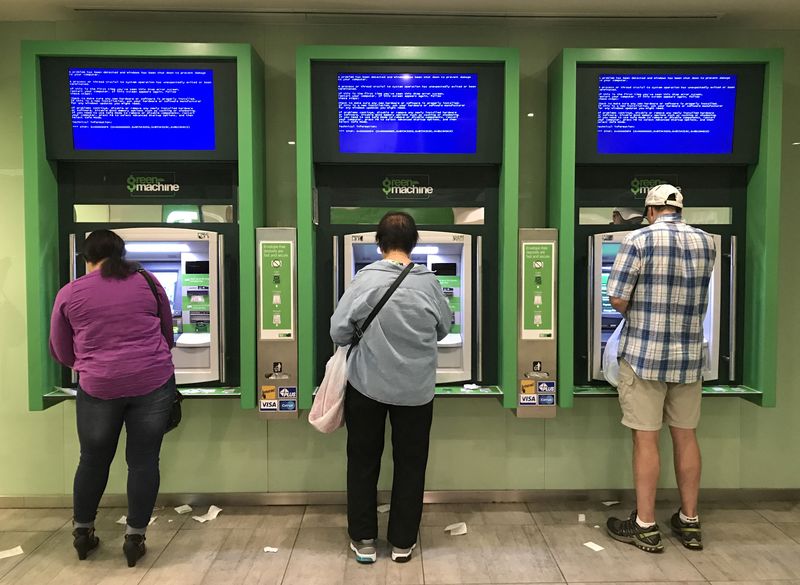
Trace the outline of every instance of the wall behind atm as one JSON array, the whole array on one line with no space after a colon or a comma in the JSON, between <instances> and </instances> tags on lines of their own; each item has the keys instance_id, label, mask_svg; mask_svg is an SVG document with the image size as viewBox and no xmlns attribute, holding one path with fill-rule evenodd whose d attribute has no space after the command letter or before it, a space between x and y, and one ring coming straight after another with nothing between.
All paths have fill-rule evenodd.
<instances>
[{"instance_id":1,"label":"wall behind atm","mask_svg":"<svg viewBox=\"0 0 800 585\"><path fill-rule=\"evenodd\" d=\"M737 399L706 399L700 433L705 456L705 487L797 487L800 483L800 363L796 342L800 316L796 301L800 280L796 250L800 249L800 230L792 223L800 219L800 146L791 147L800 137L800 31L707 29L682 24L602 28L597 25L561 27L499 21L486 24L433 22L359 21L353 18L266 21L257 24L197 22L183 16L178 27L174 22L123 20L0 24L0 495L69 494L78 454L74 403L66 403L40 413L27 413L23 219L23 195L19 43L22 39L250 42L264 58L267 68L267 195L268 225L291 225L295 217L294 135L294 57L297 44L318 44L489 45L518 47L521 53L521 227L544 226L545 203L547 66L563 47L650 46L720 47L785 47L784 142L778 392L778 408L763 410ZM619 424L618 405L611 399L579 399L572 411L561 410L554 421L519 420L490 399L444 399L437 401L427 488L431 489L565 489L630 487L629 435ZM162 456L162 492L247 492L343 490L345 483L343 430L332 436L318 435L304 420L266 424L253 413L240 411L237 401L188 400L181 428L167 436ZM124 463L116 461L108 492L124 492ZM674 477L666 464L663 485L674 486ZM385 473L382 486L390 486Z\"/></svg>"}]
</instances>

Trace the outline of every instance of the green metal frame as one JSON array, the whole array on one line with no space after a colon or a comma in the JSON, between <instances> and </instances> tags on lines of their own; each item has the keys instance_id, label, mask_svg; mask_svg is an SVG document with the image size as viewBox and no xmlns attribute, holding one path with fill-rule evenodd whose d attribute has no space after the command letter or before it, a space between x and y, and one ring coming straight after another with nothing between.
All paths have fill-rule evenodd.
<instances>
[{"instance_id":1,"label":"green metal frame","mask_svg":"<svg viewBox=\"0 0 800 585\"><path fill-rule=\"evenodd\" d=\"M316 335L313 314L315 303L315 236L313 200L314 175L312 150L311 103L311 61L394 61L500 62L505 64L504 134L503 159L499 193L500 299L500 385L503 391L503 406L510 409L516 406L516 372L518 324L517 283L518 186L519 156L519 54L514 48L351 46L300 46L296 56L296 101L297 196L298 264L298 298L299 408L310 408L315 384L314 373L317 356L314 342Z\"/></svg>"},{"instance_id":2,"label":"green metal frame","mask_svg":"<svg viewBox=\"0 0 800 585\"><path fill-rule=\"evenodd\" d=\"M59 401L44 398L58 386L59 367L49 355L48 344L50 311L58 288L57 191L55 168L46 158L40 80L38 63L41 56L74 56L156 58L197 58L234 59L237 65L239 224L240 291L238 300L241 318L240 360L241 384L237 391L243 408L253 409L256 404L256 370L255 327L256 318L255 245L255 228L263 225L265 205L264 146L264 64L249 44L173 43L23 41L22 46L22 78L25 220L25 249L26 267L29 410L41 410Z\"/></svg>"},{"instance_id":3,"label":"green metal frame","mask_svg":"<svg viewBox=\"0 0 800 585\"><path fill-rule=\"evenodd\" d=\"M574 340L571 325L575 316L574 299L575 146L576 134L576 71L579 64L598 64L631 65L660 63L679 64L702 63L764 63L765 79L759 163L750 169L747 198L745 315L744 384L739 387L710 387L703 389L706 395L740 396L761 406L774 407L776 402L779 212L780 194L782 89L783 50L774 49L565 49L549 67L549 140L548 215L549 225L559 229L560 248L559 316L562 324L559 334L559 406L571 408L576 391L573 375ZM587 396L602 394L603 389L587 392ZM614 395L609 388L604 395Z\"/></svg>"}]
</instances>

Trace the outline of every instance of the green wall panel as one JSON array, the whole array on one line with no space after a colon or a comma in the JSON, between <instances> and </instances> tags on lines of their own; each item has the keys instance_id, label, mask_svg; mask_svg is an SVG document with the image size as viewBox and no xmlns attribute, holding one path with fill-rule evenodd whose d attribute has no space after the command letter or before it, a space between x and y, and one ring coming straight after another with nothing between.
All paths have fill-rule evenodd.
<instances>
[{"instance_id":1,"label":"green wall panel","mask_svg":"<svg viewBox=\"0 0 800 585\"><path fill-rule=\"evenodd\" d=\"M288 22L259 24L167 22L135 26L122 20L44 23L0 23L0 391L0 495L69 494L77 455L73 405L63 404L42 412L27 412L27 342L24 336L26 313L23 218L22 153L19 41L23 39L145 40L252 43L266 62L266 225L293 225L296 218L295 147L287 143L295 138L295 50L299 44L348 42L397 44L506 45L520 49L520 226L545 226L547 123L547 67L565 46L591 46L784 47L785 53L782 184L778 313L777 374L777 409L762 409L738 399L706 399L700 433L704 454L706 487L798 487L800 479L800 426L795 423L800 407L800 363L796 351L800 317L795 298L800 282L795 250L800 246L800 232L793 226L800 213L800 200L795 193L800 180L800 148L790 144L800 140L800 110L789 106L800 102L800 35L798 31L704 30L698 27L553 27L518 23L450 26L420 22L374 26ZM481 486L496 489L630 487L629 433L619 425L619 409L612 399L583 399L551 421L518 420L492 400L438 401L436 406L428 486L437 489ZM162 456L163 491L341 490L344 485L344 432L328 436L315 433L305 419L265 423L233 401L186 400L186 418L181 428L167 437ZM120 459L114 466L108 492L122 492L125 466ZM672 474L665 460L662 485L673 485ZM661 449L667 456L669 443L665 436Z\"/></svg>"}]
</instances>

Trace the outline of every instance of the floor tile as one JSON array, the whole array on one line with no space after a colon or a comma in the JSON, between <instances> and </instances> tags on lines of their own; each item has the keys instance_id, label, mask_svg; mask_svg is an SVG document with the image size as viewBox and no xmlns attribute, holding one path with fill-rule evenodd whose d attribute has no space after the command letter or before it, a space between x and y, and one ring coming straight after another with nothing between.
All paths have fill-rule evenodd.
<instances>
[{"instance_id":1,"label":"floor tile","mask_svg":"<svg viewBox=\"0 0 800 585\"><path fill-rule=\"evenodd\" d=\"M596 529L588 525L555 524L541 526L541 530L567 582L598 582L611 583L619 580L622 574L626 580L647 582L670 581L704 581L703 577L670 541L665 542L665 554L648 554L632 546L615 541L607 535L604 528ZM587 542L594 542L606 550L596 552L583 545Z\"/></svg>"},{"instance_id":2,"label":"floor tile","mask_svg":"<svg viewBox=\"0 0 800 585\"><path fill-rule=\"evenodd\" d=\"M761 523L729 524L705 524L703 528L704 551L694 554L690 551L686 551L685 555L709 581L748 580L779 580L800 578L800 545L773 525L765 522Z\"/></svg>"},{"instance_id":3,"label":"floor tile","mask_svg":"<svg viewBox=\"0 0 800 585\"><path fill-rule=\"evenodd\" d=\"M304 510L304 506L231 506L222 508L223 510L215 520L200 523L191 517L196 516L202 516L208 511L208 507L195 507L193 512L189 513L181 527L182 530L207 530L254 529L270 527L285 528L299 528Z\"/></svg>"},{"instance_id":4,"label":"floor tile","mask_svg":"<svg viewBox=\"0 0 800 585\"><path fill-rule=\"evenodd\" d=\"M0 559L0 578L7 573L29 556L43 543L52 536L52 532L0 532L0 551L12 549L18 546L22 547L24 554L3 559Z\"/></svg>"},{"instance_id":5,"label":"floor tile","mask_svg":"<svg viewBox=\"0 0 800 585\"><path fill-rule=\"evenodd\" d=\"M800 502L794 501L776 501L772 502L758 503L753 505L753 509L767 520L774 523L800 523Z\"/></svg>"},{"instance_id":6,"label":"floor tile","mask_svg":"<svg viewBox=\"0 0 800 585\"><path fill-rule=\"evenodd\" d=\"M475 525L532 525L534 520L524 503L483 503L481 504L426 504L423 509L422 526L437 527L444 527L457 522L466 522L468 526Z\"/></svg>"},{"instance_id":7,"label":"floor tile","mask_svg":"<svg viewBox=\"0 0 800 585\"><path fill-rule=\"evenodd\" d=\"M422 527L420 535L423 552L422 561L426 584L485 583L548 583L563 582L562 576L538 528L532 525L518 526L494 526L473 524L466 535L454 536L447 534L439 527Z\"/></svg>"},{"instance_id":8,"label":"floor tile","mask_svg":"<svg viewBox=\"0 0 800 585\"><path fill-rule=\"evenodd\" d=\"M347 506L343 505L310 505L305 508L305 513L302 520L302 528L347 528Z\"/></svg>"},{"instance_id":9,"label":"floor tile","mask_svg":"<svg viewBox=\"0 0 800 585\"><path fill-rule=\"evenodd\" d=\"M3 585L135 585L139 583L176 533L177 531L155 531L147 536L147 553L137 564L136 568L128 568L122 552L123 536L119 531L97 531L100 541L100 547L92 552L87 560L79 561L72 545L72 534L66 530L59 530L48 540L5 575L0 581Z\"/></svg>"},{"instance_id":10,"label":"floor tile","mask_svg":"<svg viewBox=\"0 0 800 585\"><path fill-rule=\"evenodd\" d=\"M167 547L161 554L141 581L141 585L200 585L226 542L230 538L232 530L228 529L217 529L208 531L194 530L179 530Z\"/></svg>"},{"instance_id":11,"label":"floor tile","mask_svg":"<svg viewBox=\"0 0 800 585\"><path fill-rule=\"evenodd\" d=\"M71 521L72 513L71 509L63 508L54 508L28 509L20 508L10 509L0 509L0 532L39 531L55 531Z\"/></svg>"},{"instance_id":12,"label":"floor tile","mask_svg":"<svg viewBox=\"0 0 800 585\"><path fill-rule=\"evenodd\" d=\"M359 565L354 559L349 547L349 539L345 528L324 527L320 528L301 528L282 585L418 585L423 583L421 554L417 550L409 562L401 564L392 562L389 557L389 548L384 539L378 543L378 562L370 565Z\"/></svg>"},{"instance_id":13,"label":"floor tile","mask_svg":"<svg viewBox=\"0 0 800 585\"><path fill-rule=\"evenodd\" d=\"M272 526L253 530L247 529L233 529L222 544L202 581L202 585L279 585L283 579L297 535L297 528L284 528ZM277 548L278 553L266 553L262 550L267 546Z\"/></svg>"},{"instance_id":14,"label":"floor tile","mask_svg":"<svg viewBox=\"0 0 800 585\"><path fill-rule=\"evenodd\" d=\"M800 523L776 523L775 526L782 532L794 540L795 542L800 543Z\"/></svg>"}]
</instances>

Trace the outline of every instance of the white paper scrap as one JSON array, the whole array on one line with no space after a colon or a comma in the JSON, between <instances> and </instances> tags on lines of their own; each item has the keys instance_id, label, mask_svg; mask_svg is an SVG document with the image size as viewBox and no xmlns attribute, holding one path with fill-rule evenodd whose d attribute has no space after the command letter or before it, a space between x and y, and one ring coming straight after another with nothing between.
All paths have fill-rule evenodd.
<instances>
[{"instance_id":1,"label":"white paper scrap","mask_svg":"<svg viewBox=\"0 0 800 585\"><path fill-rule=\"evenodd\" d=\"M276 553L280 550L278 548L266 546L266 547L262 548L265 553Z\"/></svg>"},{"instance_id":2,"label":"white paper scrap","mask_svg":"<svg viewBox=\"0 0 800 585\"><path fill-rule=\"evenodd\" d=\"M380 513L388 513L391 507L390 504L382 504L377 507L377 511Z\"/></svg>"},{"instance_id":3,"label":"white paper scrap","mask_svg":"<svg viewBox=\"0 0 800 585\"><path fill-rule=\"evenodd\" d=\"M152 516L149 522L148 521L148 526L152 525L157 520L157 516Z\"/></svg>"},{"instance_id":4,"label":"white paper scrap","mask_svg":"<svg viewBox=\"0 0 800 585\"><path fill-rule=\"evenodd\" d=\"M115 522L118 524L122 525L126 525L127 523L127 517L124 515L123 515Z\"/></svg>"},{"instance_id":5,"label":"white paper scrap","mask_svg":"<svg viewBox=\"0 0 800 585\"><path fill-rule=\"evenodd\" d=\"M445 532L449 532L452 536L461 535L467 534L468 530L467 531L467 526L465 522L459 522L447 526L444 530Z\"/></svg>"},{"instance_id":6,"label":"white paper scrap","mask_svg":"<svg viewBox=\"0 0 800 585\"><path fill-rule=\"evenodd\" d=\"M587 542L583 544L585 546L596 552L599 552L605 549L601 546L593 542Z\"/></svg>"},{"instance_id":7,"label":"white paper scrap","mask_svg":"<svg viewBox=\"0 0 800 585\"><path fill-rule=\"evenodd\" d=\"M586 521L586 515L584 514L578 514L578 522L581 523L585 523Z\"/></svg>"},{"instance_id":8,"label":"white paper scrap","mask_svg":"<svg viewBox=\"0 0 800 585\"><path fill-rule=\"evenodd\" d=\"M599 525L595 525L594 528L596 529L600 529L600 526Z\"/></svg>"},{"instance_id":9,"label":"white paper scrap","mask_svg":"<svg viewBox=\"0 0 800 585\"><path fill-rule=\"evenodd\" d=\"M222 509L214 505L211 505L207 513L202 516L193 516L193 519L201 523L216 519Z\"/></svg>"},{"instance_id":10,"label":"white paper scrap","mask_svg":"<svg viewBox=\"0 0 800 585\"><path fill-rule=\"evenodd\" d=\"M618 501L606 501L602 502L602 504L607 507L611 507L620 504L620 502Z\"/></svg>"},{"instance_id":11,"label":"white paper scrap","mask_svg":"<svg viewBox=\"0 0 800 585\"><path fill-rule=\"evenodd\" d=\"M0 551L0 559L3 559L24 554L24 552L21 546L16 546L15 548L2 551Z\"/></svg>"},{"instance_id":12,"label":"white paper scrap","mask_svg":"<svg viewBox=\"0 0 800 585\"><path fill-rule=\"evenodd\" d=\"M188 505L180 505L182 506L175 507L174 510L179 514L184 514L189 513L193 511L192 507Z\"/></svg>"},{"instance_id":13,"label":"white paper scrap","mask_svg":"<svg viewBox=\"0 0 800 585\"><path fill-rule=\"evenodd\" d=\"M476 384L464 384L463 387L464 390L476 390L480 388L480 386Z\"/></svg>"},{"instance_id":14,"label":"white paper scrap","mask_svg":"<svg viewBox=\"0 0 800 585\"><path fill-rule=\"evenodd\" d=\"M174 520L170 519L169 518L168 523L172 523L173 521Z\"/></svg>"}]
</instances>

